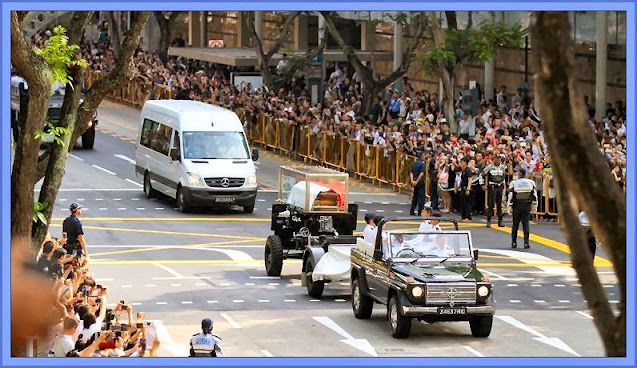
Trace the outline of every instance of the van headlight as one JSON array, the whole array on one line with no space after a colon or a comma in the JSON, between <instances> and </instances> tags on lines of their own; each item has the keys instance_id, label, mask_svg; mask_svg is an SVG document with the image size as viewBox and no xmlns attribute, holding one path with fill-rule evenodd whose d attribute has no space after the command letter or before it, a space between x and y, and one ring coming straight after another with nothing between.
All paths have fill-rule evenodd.
<instances>
[{"instance_id":1,"label":"van headlight","mask_svg":"<svg viewBox=\"0 0 637 368\"><path fill-rule=\"evenodd\" d=\"M478 289L478 295L481 297L486 297L489 293L489 288L486 286L480 286Z\"/></svg>"},{"instance_id":2,"label":"van headlight","mask_svg":"<svg viewBox=\"0 0 637 368\"><path fill-rule=\"evenodd\" d=\"M203 179L196 174L191 172L189 172L187 173L189 184L195 186L205 186L205 183Z\"/></svg>"},{"instance_id":3,"label":"van headlight","mask_svg":"<svg viewBox=\"0 0 637 368\"><path fill-rule=\"evenodd\" d=\"M423 287L419 286L412 288L412 295L417 298L421 297L424 293Z\"/></svg>"},{"instance_id":4,"label":"van headlight","mask_svg":"<svg viewBox=\"0 0 637 368\"><path fill-rule=\"evenodd\" d=\"M257 186L257 178L256 173L252 174L246 179L245 186L248 187Z\"/></svg>"}]
</instances>

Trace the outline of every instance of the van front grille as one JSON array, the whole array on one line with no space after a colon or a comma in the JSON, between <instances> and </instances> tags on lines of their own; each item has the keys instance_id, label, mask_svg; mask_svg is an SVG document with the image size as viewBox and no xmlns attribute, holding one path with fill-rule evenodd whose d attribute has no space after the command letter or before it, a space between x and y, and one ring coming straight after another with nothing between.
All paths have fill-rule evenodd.
<instances>
[{"instance_id":1,"label":"van front grille","mask_svg":"<svg viewBox=\"0 0 637 368\"><path fill-rule=\"evenodd\" d=\"M242 186L245 182L245 178L205 178L204 180L209 187L218 188L237 188Z\"/></svg>"}]
</instances>

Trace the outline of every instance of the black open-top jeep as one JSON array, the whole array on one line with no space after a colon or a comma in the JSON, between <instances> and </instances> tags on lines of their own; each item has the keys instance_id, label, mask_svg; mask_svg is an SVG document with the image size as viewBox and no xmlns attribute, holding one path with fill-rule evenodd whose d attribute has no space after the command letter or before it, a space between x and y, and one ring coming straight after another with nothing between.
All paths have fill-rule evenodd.
<instances>
[{"instance_id":1,"label":"black open-top jeep","mask_svg":"<svg viewBox=\"0 0 637 368\"><path fill-rule=\"evenodd\" d=\"M304 284L309 280L308 293L312 296L318 297L322 294L324 283L331 280L312 281L312 272L321 257L328 252L330 245L339 244L356 245L356 238L353 234L357 224L358 205L348 203L348 174L321 167L294 166L290 167L281 167L279 175L279 203L272 205L272 214L271 229L275 234L268 237L265 246L265 268L269 276L280 276L284 258L298 258L303 260Z\"/></svg>"},{"instance_id":2,"label":"black open-top jeep","mask_svg":"<svg viewBox=\"0 0 637 368\"><path fill-rule=\"evenodd\" d=\"M355 318L368 319L371 315L374 302L386 305L392 336L398 338L404 338L410 335L412 318L429 322L469 321L473 337L486 337L490 335L495 310L494 303L494 291L488 277L477 269L478 250L473 250L470 231L459 231L456 220L433 218L426 221L451 221L455 226L455 230L429 231L405 230L405 223L413 219L385 219L379 224L375 244L370 244L359 238L356 248L351 250L351 271L352 305ZM402 225L401 229L394 225Z\"/></svg>"}]
</instances>

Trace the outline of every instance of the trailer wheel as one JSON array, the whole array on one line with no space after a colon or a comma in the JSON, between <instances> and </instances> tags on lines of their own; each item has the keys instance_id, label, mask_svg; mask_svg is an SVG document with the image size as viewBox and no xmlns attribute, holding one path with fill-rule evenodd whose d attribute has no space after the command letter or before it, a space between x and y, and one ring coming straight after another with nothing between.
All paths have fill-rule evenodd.
<instances>
[{"instance_id":1,"label":"trailer wheel","mask_svg":"<svg viewBox=\"0 0 637 368\"><path fill-rule=\"evenodd\" d=\"M305 269L304 277L306 278L306 285L309 297L319 298L322 296L324 289L325 283L322 281L313 281L312 277L313 271L316 265L316 261L311 254L306 260L304 269Z\"/></svg>"},{"instance_id":2,"label":"trailer wheel","mask_svg":"<svg viewBox=\"0 0 637 368\"><path fill-rule=\"evenodd\" d=\"M265 248L265 255L264 253L266 271L268 276L280 276L281 274L283 263L283 247L282 242L279 236L275 235L272 235L267 237Z\"/></svg>"}]
</instances>

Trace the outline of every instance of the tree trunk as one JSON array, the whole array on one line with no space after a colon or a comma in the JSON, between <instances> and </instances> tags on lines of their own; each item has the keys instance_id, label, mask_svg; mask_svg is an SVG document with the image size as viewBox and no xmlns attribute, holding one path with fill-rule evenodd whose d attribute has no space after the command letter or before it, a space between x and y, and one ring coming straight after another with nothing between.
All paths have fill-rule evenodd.
<instances>
[{"instance_id":1,"label":"tree trunk","mask_svg":"<svg viewBox=\"0 0 637 368\"><path fill-rule=\"evenodd\" d=\"M30 40L26 39L23 33L16 12L11 12L11 62L17 68L18 72L27 82L29 99L26 117L20 120L21 139L16 144L14 165L11 177L11 236L26 239L31 239L32 219L34 204L34 195L33 184L40 145L40 141L34 137L35 132L43 128L46 120L52 85L52 74L47 64L33 52ZM35 246L31 248L34 257L37 252Z\"/></svg>"},{"instance_id":2,"label":"tree trunk","mask_svg":"<svg viewBox=\"0 0 637 368\"><path fill-rule=\"evenodd\" d=\"M168 58L168 50L170 46L171 38L171 30L176 19L180 12L173 12L167 20L165 13L161 11L154 11L153 14L158 23L160 30L160 43L158 51L158 55L163 62L166 62Z\"/></svg>"},{"instance_id":3,"label":"tree trunk","mask_svg":"<svg viewBox=\"0 0 637 368\"><path fill-rule=\"evenodd\" d=\"M626 210L625 197L613 179L605 160L599 151L594 136L586 123L588 117L574 73L574 55L567 12L534 12L531 21L531 41L538 47L532 54L534 70L538 71L535 76L535 90L542 116L544 131L551 153L553 169L558 177L561 190L562 216L564 220L563 227L566 232L573 259L573 265L582 285L582 292L589 305L608 356L626 356ZM615 317L591 263L590 254L585 246L581 227L576 218L576 207L582 208L588 216L594 233L611 259L619 283L621 300L618 306L619 317ZM544 31L550 29L550 34Z\"/></svg>"},{"instance_id":4,"label":"tree trunk","mask_svg":"<svg viewBox=\"0 0 637 368\"><path fill-rule=\"evenodd\" d=\"M70 142L71 133L64 136L64 145L54 144L50 148L48 153L50 156L46 170L43 184L39 196L38 202L49 204L43 211L47 221L47 225L39 221L34 225L32 232L33 240L34 244L40 244L44 239L47 233L52 216L54 206L64 173L65 166L68 153L68 145L74 144ZM69 75L72 79L73 83L66 86L66 91L60 115L60 127L68 128L70 132L74 131L81 92L81 87L83 84L84 70L79 68L75 68L69 71ZM74 12L73 17L73 21L67 33L69 39L68 44L73 45L80 44L85 26L93 12Z\"/></svg>"},{"instance_id":5,"label":"tree trunk","mask_svg":"<svg viewBox=\"0 0 637 368\"><path fill-rule=\"evenodd\" d=\"M114 11L108 11L110 34L111 43L113 48L114 57L117 58L119 57L120 49L120 42L119 23L116 19Z\"/></svg>"},{"instance_id":6,"label":"tree trunk","mask_svg":"<svg viewBox=\"0 0 637 368\"><path fill-rule=\"evenodd\" d=\"M443 110L446 120L450 127L450 132L456 134L458 133L458 128L456 120L455 122L454 99L454 95L455 77L453 72L443 67L440 74L443 85Z\"/></svg>"}]
</instances>

